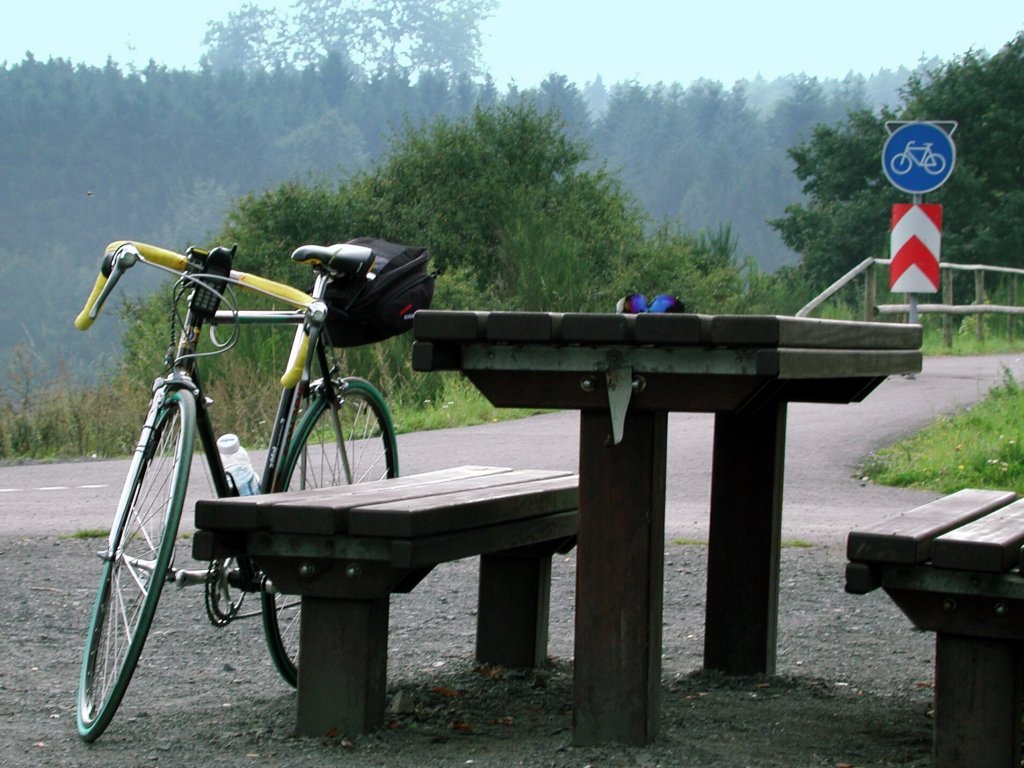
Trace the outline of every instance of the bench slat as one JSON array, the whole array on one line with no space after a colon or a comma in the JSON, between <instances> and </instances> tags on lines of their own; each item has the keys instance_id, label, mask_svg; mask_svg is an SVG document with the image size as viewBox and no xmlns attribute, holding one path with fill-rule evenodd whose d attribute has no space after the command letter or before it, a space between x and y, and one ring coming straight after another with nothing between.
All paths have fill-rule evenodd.
<instances>
[{"instance_id":1,"label":"bench slat","mask_svg":"<svg viewBox=\"0 0 1024 768\"><path fill-rule=\"evenodd\" d=\"M972 489L965 489L916 508L901 516L888 519L850 533L847 542L847 556L851 561L914 564L925 562L931 557L934 538L1014 501L1017 497L1014 492Z\"/></svg>"},{"instance_id":2,"label":"bench slat","mask_svg":"<svg viewBox=\"0 0 1024 768\"><path fill-rule=\"evenodd\" d=\"M981 518L938 537L934 540L932 548L932 564L937 567L962 569L996 573L1009 570L1019 563L1021 547L1024 542L1024 499L992 512Z\"/></svg>"},{"instance_id":3,"label":"bench slat","mask_svg":"<svg viewBox=\"0 0 1024 768\"><path fill-rule=\"evenodd\" d=\"M417 537L577 509L578 505L578 479L575 475L500 487L489 487L380 504L363 506L350 510L348 518L348 533L359 536Z\"/></svg>"},{"instance_id":4,"label":"bench slat","mask_svg":"<svg viewBox=\"0 0 1024 768\"><path fill-rule=\"evenodd\" d=\"M511 472L510 468L469 465L395 478L376 482L283 492L271 494L198 500L196 504L195 521L197 527L218 530L249 530L270 528L269 509L275 505L297 500L321 499L368 493L382 482L395 493L401 493L403 489L416 488L466 479L484 477Z\"/></svg>"},{"instance_id":5,"label":"bench slat","mask_svg":"<svg viewBox=\"0 0 1024 768\"><path fill-rule=\"evenodd\" d=\"M413 516L418 504L423 501L425 518L433 516L435 520L425 526L436 533L442 523L444 507L457 505L461 500L458 493L474 492L476 499L492 498L497 506L490 514L494 521L514 519L522 515L513 502L503 505L497 500L514 497L524 492L524 488L542 481L564 478L574 485L578 483L575 477L566 472L542 470L506 470L489 475L470 477L438 483L414 484L398 487L389 482L348 486L348 492L341 494L320 494L313 498L306 496L272 505L266 513L270 531L281 533L306 533L317 534L354 533L350 528L353 510L390 505L392 510L407 510L406 518ZM372 526L378 536L402 536L416 525L396 513L377 521L369 521L369 514L363 514L364 526ZM465 527L465 522L454 515L447 518L449 527Z\"/></svg>"},{"instance_id":6,"label":"bench slat","mask_svg":"<svg viewBox=\"0 0 1024 768\"><path fill-rule=\"evenodd\" d=\"M492 553L575 536L577 529L577 512L572 510L521 520L514 520L483 527L410 539L397 539L392 542L391 553L391 566L398 568L416 568L478 555Z\"/></svg>"}]
</instances>

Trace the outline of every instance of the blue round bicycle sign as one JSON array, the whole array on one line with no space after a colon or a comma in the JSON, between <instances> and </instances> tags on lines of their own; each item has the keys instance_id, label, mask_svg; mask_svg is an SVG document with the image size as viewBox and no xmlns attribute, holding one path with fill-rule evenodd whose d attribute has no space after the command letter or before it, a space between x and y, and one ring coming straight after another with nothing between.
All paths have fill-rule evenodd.
<instances>
[{"instance_id":1,"label":"blue round bicycle sign","mask_svg":"<svg viewBox=\"0 0 1024 768\"><path fill-rule=\"evenodd\" d=\"M891 133L883 149L882 158L883 171L891 183L900 190L913 194L923 194L937 189L949 178L955 164L956 155L955 146L949 133L937 124L930 122L908 122Z\"/></svg>"}]
</instances>

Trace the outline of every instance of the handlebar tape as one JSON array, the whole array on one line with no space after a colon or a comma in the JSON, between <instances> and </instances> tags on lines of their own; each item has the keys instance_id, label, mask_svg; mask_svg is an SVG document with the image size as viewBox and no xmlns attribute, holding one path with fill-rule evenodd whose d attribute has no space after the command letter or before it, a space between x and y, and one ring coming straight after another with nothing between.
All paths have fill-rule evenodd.
<instances>
[{"instance_id":1,"label":"handlebar tape","mask_svg":"<svg viewBox=\"0 0 1024 768\"><path fill-rule=\"evenodd\" d=\"M74 321L75 327L81 331L85 331L90 328L93 323L95 318L90 316L92 308L106 284L108 278L101 273L97 277L95 284L88 298L84 307Z\"/></svg>"}]
</instances>

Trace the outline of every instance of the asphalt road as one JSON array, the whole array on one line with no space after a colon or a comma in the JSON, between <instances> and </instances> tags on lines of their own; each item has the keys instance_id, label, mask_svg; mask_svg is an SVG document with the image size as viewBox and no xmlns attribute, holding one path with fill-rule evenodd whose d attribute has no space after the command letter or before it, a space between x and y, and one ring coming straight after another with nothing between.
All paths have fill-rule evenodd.
<instances>
[{"instance_id":1,"label":"asphalt road","mask_svg":"<svg viewBox=\"0 0 1024 768\"><path fill-rule=\"evenodd\" d=\"M857 468L868 453L917 430L939 415L955 411L982 399L1008 368L1018 380L1024 379L1024 357L1002 356L928 358L917 378L894 377L885 382L861 403L846 405L791 404L788 419L783 536L838 539L856 524L890 515L933 498L936 494L873 486L856 477ZM65 535L84 529L107 529L127 470L127 460L0 466L0 536ZM539 468L576 469L578 458L578 415L572 411L475 427L412 434L400 436L401 472L407 474L464 464ZM667 530L669 537L705 535L707 523L713 417L707 414L674 414L670 417L667 493Z\"/></svg>"}]
</instances>

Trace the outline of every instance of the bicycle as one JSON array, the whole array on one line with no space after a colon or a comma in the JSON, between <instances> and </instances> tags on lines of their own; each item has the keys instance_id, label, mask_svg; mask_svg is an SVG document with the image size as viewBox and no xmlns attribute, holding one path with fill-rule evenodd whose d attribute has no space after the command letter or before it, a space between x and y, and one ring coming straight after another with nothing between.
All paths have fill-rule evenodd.
<instances>
[{"instance_id":1,"label":"bicycle","mask_svg":"<svg viewBox=\"0 0 1024 768\"><path fill-rule=\"evenodd\" d=\"M280 598L257 564L248 559L212 561L206 569L178 569L174 562L174 547L189 481L196 437L217 497L237 494L217 450L213 420L203 391L200 360L230 350L245 324L297 325L286 370L281 379L282 391L260 484L261 493L376 480L398 475L397 445L392 417L380 392L365 380L340 374L326 323L328 286L354 296L374 275L375 251L361 245L303 246L292 252L291 260L311 266L315 276L311 293L231 267L237 248L189 249L183 254L132 241L116 241L107 247L96 283L75 323L83 331L91 325L124 272L139 263L176 274L171 334L178 337L168 354L167 369L153 383L153 395L116 510L105 549L99 555L104 565L86 637L77 695L77 727L86 742L99 738L114 717L136 668L164 586L204 584L208 617L217 626L241 617L240 606L247 593L259 594L264 633L275 667L287 682L295 686L300 603ZM287 305L288 309L239 309L234 288L251 291ZM209 326L212 350L200 349L203 326ZM216 327L230 324L228 339L218 338Z\"/></svg>"}]
</instances>

